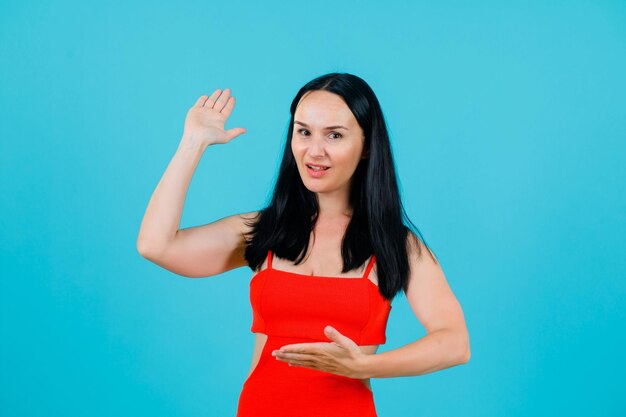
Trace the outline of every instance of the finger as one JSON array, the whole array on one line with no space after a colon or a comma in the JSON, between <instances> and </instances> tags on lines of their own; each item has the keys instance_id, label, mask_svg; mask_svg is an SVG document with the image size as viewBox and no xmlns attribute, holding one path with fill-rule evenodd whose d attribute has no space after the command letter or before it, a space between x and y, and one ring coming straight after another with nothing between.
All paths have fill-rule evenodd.
<instances>
[{"instance_id":1,"label":"finger","mask_svg":"<svg viewBox=\"0 0 626 417\"><path fill-rule=\"evenodd\" d=\"M236 97L232 96L227 100L226 104L221 112L227 117L229 117L233 109L235 102L235 98Z\"/></svg>"},{"instance_id":2,"label":"finger","mask_svg":"<svg viewBox=\"0 0 626 417\"><path fill-rule=\"evenodd\" d=\"M208 99L204 104L203 107L212 108L214 107L215 102L222 92L222 90L220 89L216 89L211 95Z\"/></svg>"},{"instance_id":3,"label":"finger","mask_svg":"<svg viewBox=\"0 0 626 417\"><path fill-rule=\"evenodd\" d=\"M224 107L230 96L231 91L230 88L225 88L215 103L216 104L212 107L216 110L221 112Z\"/></svg>"},{"instance_id":4,"label":"finger","mask_svg":"<svg viewBox=\"0 0 626 417\"><path fill-rule=\"evenodd\" d=\"M319 342L315 343L304 343L289 345L282 346L279 350L282 352L305 353L311 353L316 352L316 353L320 351Z\"/></svg>"},{"instance_id":5,"label":"finger","mask_svg":"<svg viewBox=\"0 0 626 417\"><path fill-rule=\"evenodd\" d=\"M287 357L277 357L277 360L285 362L292 364L307 364L305 365L318 364L319 366L320 362L319 359L310 357L311 356L301 356L295 357L291 356Z\"/></svg>"},{"instance_id":6,"label":"finger","mask_svg":"<svg viewBox=\"0 0 626 417\"><path fill-rule=\"evenodd\" d=\"M313 361L320 360L318 356L314 354L296 353L286 353L280 354L275 355L277 359L285 361Z\"/></svg>"},{"instance_id":7,"label":"finger","mask_svg":"<svg viewBox=\"0 0 626 417\"><path fill-rule=\"evenodd\" d=\"M323 367L319 364L315 362L309 361L290 361L292 362L288 362L289 366L296 366L319 370L324 370L327 369Z\"/></svg>"},{"instance_id":8,"label":"finger","mask_svg":"<svg viewBox=\"0 0 626 417\"><path fill-rule=\"evenodd\" d=\"M206 101L208 97L207 95L202 95L196 102L193 107L202 107Z\"/></svg>"},{"instance_id":9,"label":"finger","mask_svg":"<svg viewBox=\"0 0 626 417\"><path fill-rule=\"evenodd\" d=\"M238 136L239 136L247 132L244 128L234 128L226 131L226 132L228 135L229 140L231 140Z\"/></svg>"},{"instance_id":10,"label":"finger","mask_svg":"<svg viewBox=\"0 0 626 417\"><path fill-rule=\"evenodd\" d=\"M331 326L326 326L324 330L328 338L332 340L336 343L343 347L353 347L357 344L353 340L343 335L338 331Z\"/></svg>"}]
</instances>

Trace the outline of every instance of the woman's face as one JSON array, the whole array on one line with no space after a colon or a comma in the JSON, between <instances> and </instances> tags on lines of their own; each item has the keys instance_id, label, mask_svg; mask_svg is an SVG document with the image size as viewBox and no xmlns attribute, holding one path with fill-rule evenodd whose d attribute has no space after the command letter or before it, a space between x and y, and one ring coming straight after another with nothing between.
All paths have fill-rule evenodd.
<instances>
[{"instance_id":1,"label":"woman's face","mask_svg":"<svg viewBox=\"0 0 626 417\"><path fill-rule=\"evenodd\" d=\"M294 115L294 129L291 144L291 148L296 161L299 172L305 186L312 192L323 192L348 191L353 174L359 162L363 157L364 137L363 132L356 119L347 105L339 95L323 90L315 90L307 93L301 98ZM311 164L329 168L318 170L310 167Z\"/></svg>"}]
</instances>

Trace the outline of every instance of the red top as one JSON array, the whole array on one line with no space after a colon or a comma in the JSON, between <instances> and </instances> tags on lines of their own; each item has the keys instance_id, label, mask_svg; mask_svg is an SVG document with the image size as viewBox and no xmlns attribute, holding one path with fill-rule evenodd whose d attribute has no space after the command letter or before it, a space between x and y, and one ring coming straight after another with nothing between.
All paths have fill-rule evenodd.
<instances>
[{"instance_id":1,"label":"red top","mask_svg":"<svg viewBox=\"0 0 626 417\"><path fill-rule=\"evenodd\" d=\"M250 299L253 315L252 332L260 332L268 335L305 338L320 341L330 341L324 333L325 325L330 325L359 345L385 344L386 338L385 331L391 307L390 302L380 294L378 287L367 277L375 261L375 255L372 256L362 277L358 278L329 277L299 274L272 268L272 250L268 254L268 263L267 268L255 274L250 283Z\"/></svg>"}]
</instances>

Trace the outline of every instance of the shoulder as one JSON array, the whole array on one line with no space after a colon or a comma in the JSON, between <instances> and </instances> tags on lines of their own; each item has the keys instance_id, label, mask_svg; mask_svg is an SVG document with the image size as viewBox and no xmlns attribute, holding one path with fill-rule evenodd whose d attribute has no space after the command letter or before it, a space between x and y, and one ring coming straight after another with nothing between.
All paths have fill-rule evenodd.
<instances>
[{"instance_id":1,"label":"shoulder","mask_svg":"<svg viewBox=\"0 0 626 417\"><path fill-rule=\"evenodd\" d=\"M247 212L238 214L237 216L238 216L243 220L245 221L256 220L261 212L262 211L250 211L252 212Z\"/></svg>"},{"instance_id":2,"label":"shoulder","mask_svg":"<svg viewBox=\"0 0 626 417\"><path fill-rule=\"evenodd\" d=\"M408 230L406 239L407 253L409 260L410 264L422 263L424 262L432 264L438 264L437 258L430 248L425 244L423 240L419 237L412 231Z\"/></svg>"},{"instance_id":3,"label":"shoulder","mask_svg":"<svg viewBox=\"0 0 626 417\"><path fill-rule=\"evenodd\" d=\"M234 227L243 235L250 233L261 211L250 211L252 212L239 213L226 218L229 223Z\"/></svg>"}]
</instances>

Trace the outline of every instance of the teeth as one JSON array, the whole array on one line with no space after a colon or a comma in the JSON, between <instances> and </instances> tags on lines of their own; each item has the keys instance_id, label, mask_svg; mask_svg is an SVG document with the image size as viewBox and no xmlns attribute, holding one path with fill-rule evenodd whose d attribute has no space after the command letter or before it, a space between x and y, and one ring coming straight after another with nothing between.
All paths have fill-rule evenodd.
<instances>
[{"instance_id":1,"label":"teeth","mask_svg":"<svg viewBox=\"0 0 626 417\"><path fill-rule=\"evenodd\" d=\"M329 168L325 168L314 166L308 165L306 166L316 171L323 170L325 170Z\"/></svg>"}]
</instances>

